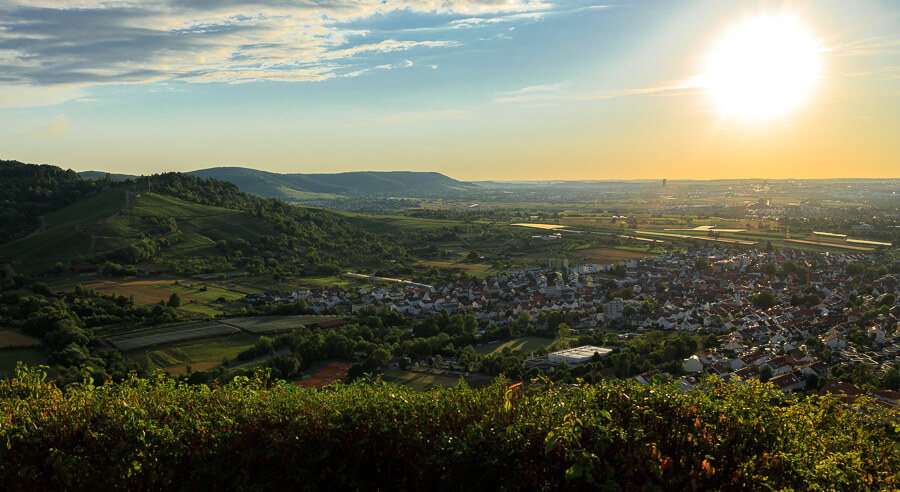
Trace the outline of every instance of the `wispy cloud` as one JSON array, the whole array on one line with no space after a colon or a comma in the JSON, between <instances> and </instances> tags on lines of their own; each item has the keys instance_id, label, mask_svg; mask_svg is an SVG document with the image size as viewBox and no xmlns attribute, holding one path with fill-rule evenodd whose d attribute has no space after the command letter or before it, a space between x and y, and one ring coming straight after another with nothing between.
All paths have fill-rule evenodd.
<instances>
[{"instance_id":1,"label":"wispy cloud","mask_svg":"<svg viewBox=\"0 0 900 492\"><path fill-rule=\"evenodd\" d=\"M72 128L63 118L58 118L50 122L40 124L33 126L29 132L32 136L43 139L51 140L55 139L72 130Z\"/></svg>"},{"instance_id":2,"label":"wispy cloud","mask_svg":"<svg viewBox=\"0 0 900 492\"><path fill-rule=\"evenodd\" d=\"M346 124L345 127L352 128L380 126L406 122L436 120L453 119L459 119L464 117L469 112L458 110L443 110L443 111L412 113L406 113L388 116L371 122L354 123Z\"/></svg>"},{"instance_id":3,"label":"wispy cloud","mask_svg":"<svg viewBox=\"0 0 900 492\"><path fill-rule=\"evenodd\" d=\"M135 84L176 80L187 82L242 82L259 80L318 81L357 72L361 73L386 64L396 65L399 61L386 59L401 52L409 52L403 58L415 60L418 50L449 49L465 42L452 36L413 34L403 36L374 33L364 27L347 27L354 23L365 26L367 19L397 13L409 13L470 19L453 25L455 29L475 28L479 23L494 23L489 18L529 19L554 6L539 0L318 0L302 1L280 0L125 0L113 2L105 0L3 0L0 6L0 100L16 98L1 93L31 87L51 86L84 87L99 84Z\"/></svg>"},{"instance_id":4,"label":"wispy cloud","mask_svg":"<svg viewBox=\"0 0 900 492\"><path fill-rule=\"evenodd\" d=\"M597 100L610 99L622 97L646 95L665 96L679 95L687 92L705 87L703 76L695 76L683 80L664 83L657 86L610 91L600 92L579 96L578 99L585 100Z\"/></svg>"},{"instance_id":5,"label":"wispy cloud","mask_svg":"<svg viewBox=\"0 0 900 492\"><path fill-rule=\"evenodd\" d=\"M847 56L870 56L900 54L900 37L896 36L878 36L849 42L837 46L829 50L835 54Z\"/></svg>"},{"instance_id":6,"label":"wispy cloud","mask_svg":"<svg viewBox=\"0 0 900 492\"><path fill-rule=\"evenodd\" d=\"M563 87L563 83L557 83L555 84L530 86L516 90L498 94L498 97L492 101L496 103L515 103L528 102L558 98L564 95Z\"/></svg>"}]
</instances>

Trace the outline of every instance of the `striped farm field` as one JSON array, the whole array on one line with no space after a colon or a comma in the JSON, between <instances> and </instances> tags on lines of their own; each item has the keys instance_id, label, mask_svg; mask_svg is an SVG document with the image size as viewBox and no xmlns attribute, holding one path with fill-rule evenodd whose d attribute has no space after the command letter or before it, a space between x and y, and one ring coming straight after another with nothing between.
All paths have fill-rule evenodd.
<instances>
[{"instance_id":1,"label":"striped farm field","mask_svg":"<svg viewBox=\"0 0 900 492\"><path fill-rule=\"evenodd\" d=\"M153 330L108 337L106 340L122 351L128 351L181 341L227 335L240 333L238 329L215 322L202 322L167 327Z\"/></svg>"},{"instance_id":2,"label":"striped farm field","mask_svg":"<svg viewBox=\"0 0 900 492\"><path fill-rule=\"evenodd\" d=\"M316 323L341 319L340 317L321 315L296 315L294 316L263 316L257 317L235 318L224 320L223 322L247 332L258 334L267 334L290 331L299 328Z\"/></svg>"}]
</instances>

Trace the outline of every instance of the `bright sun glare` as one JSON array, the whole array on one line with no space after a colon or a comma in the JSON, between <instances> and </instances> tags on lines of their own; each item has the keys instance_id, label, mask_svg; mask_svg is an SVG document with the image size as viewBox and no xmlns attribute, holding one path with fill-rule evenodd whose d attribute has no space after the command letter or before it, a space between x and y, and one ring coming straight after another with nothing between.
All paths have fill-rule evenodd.
<instances>
[{"instance_id":1,"label":"bright sun glare","mask_svg":"<svg viewBox=\"0 0 900 492\"><path fill-rule=\"evenodd\" d=\"M764 120L779 116L795 108L808 100L822 73L821 44L796 18L788 15L757 17L735 27L726 33L718 42L708 57L703 81L724 116L756 120Z\"/></svg>"}]
</instances>

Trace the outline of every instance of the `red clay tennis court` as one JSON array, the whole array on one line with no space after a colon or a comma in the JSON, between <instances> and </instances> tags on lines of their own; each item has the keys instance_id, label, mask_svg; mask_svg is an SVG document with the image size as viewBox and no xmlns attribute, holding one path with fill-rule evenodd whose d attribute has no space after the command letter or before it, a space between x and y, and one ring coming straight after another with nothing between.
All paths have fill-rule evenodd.
<instances>
[{"instance_id":1,"label":"red clay tennis court","mask_svg":"<svg viewBox=\"0 0 900 492\"><path fill-rule=\"evenodd\" d=\"M348 362L332 361L319 368L318 370L306 378L294 381L293 384L300 387L309 388L322 388L330 384L345 381L349 369L353 364Z\"/></svg>"}]
</instances>

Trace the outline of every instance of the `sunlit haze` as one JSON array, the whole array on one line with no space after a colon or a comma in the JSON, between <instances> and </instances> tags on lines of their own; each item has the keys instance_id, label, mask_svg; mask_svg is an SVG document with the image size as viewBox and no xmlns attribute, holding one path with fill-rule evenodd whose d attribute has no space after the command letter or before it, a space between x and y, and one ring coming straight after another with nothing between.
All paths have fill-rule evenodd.
<instances>
[{"instance_id":1,"label":"sunlit haze","mask_svg":"<svg viewBox=\"0 0 900 492\"><path fill-rule=\"evenodd\" d=\"M727 117L758 119L769 119L783 114L806 102L822 74L821 57L822 48L819 42L799 24L795 18L783 15L774 17L764 16L752 19L732 29L719 41L709 57L707 71L704 75L704 82L709 89L723 113Z\"/></svg>"},{"instance_id":2,"label":"sunlit haze","mask_svg":"<svg viewBox=\"0 0 900 492\"><path fill-rule=\"evenodd\" d=\"M0 3L0 157L76 169L138 174L229 166L302 173L378 170L436 171L463 180L900 177L900 3L890 0L793 2L647 1L601 3L582 0L462 0L450 2L375 1L259 2L244 0L217 2L63 0L59 1L12 0Z\"/></svg>"}]
</instances>

